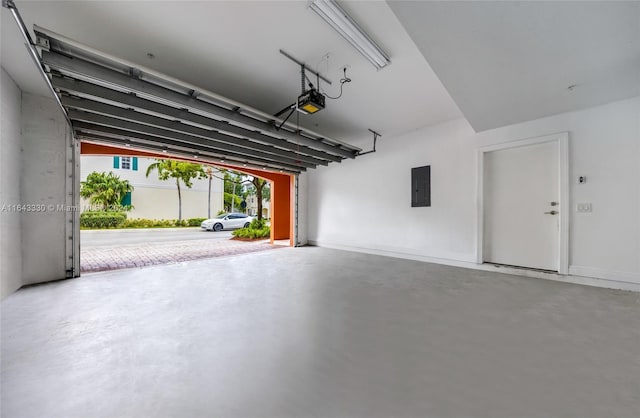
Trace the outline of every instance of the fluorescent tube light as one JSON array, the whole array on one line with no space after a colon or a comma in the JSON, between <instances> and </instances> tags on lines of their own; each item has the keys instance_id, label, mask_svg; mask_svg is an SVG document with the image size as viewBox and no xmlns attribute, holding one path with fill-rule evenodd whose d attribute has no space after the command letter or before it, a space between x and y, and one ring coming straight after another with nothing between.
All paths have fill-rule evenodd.
<instances>
[{"instance_id":1,"label":"fluorescent tube light","mask_svg":"<svg viewBox=\"0 0 640 418\"><path fill-rule=\"evenodd\" d=\"M391 63L390 59L382 50L334 0L313 0L308 6L328 23L347 40L378 69L382 69Z\"/></svg>"}]
</instances>

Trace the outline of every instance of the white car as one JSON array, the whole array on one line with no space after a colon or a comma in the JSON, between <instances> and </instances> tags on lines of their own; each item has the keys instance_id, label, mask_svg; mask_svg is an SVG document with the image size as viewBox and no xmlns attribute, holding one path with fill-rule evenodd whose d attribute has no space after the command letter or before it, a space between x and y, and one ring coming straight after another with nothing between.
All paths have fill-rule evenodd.
<instances>
[{"instance_id":1,"label":"white car","mask_svg":"<svg viewBox=\"0 0 640 418\"><path fill-rule=\"evenodd\" d=\"M207 231L220 231L224 229L233 229L247 227L249 226L254 217L239 213L226 213L211 219L206 220L201 223L201 229Z\"/></svg>"}]
</instances>

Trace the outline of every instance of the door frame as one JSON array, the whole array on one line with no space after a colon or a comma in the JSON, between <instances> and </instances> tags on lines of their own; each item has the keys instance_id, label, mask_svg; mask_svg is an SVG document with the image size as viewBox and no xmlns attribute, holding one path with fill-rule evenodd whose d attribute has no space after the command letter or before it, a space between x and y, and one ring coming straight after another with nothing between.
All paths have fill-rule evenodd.
<instances>
[{"instance_id":1,"label":"door frame","mask_svg":"<svg viewBox=\"0 0 640 418\"><path fill-rule=\"evenodd\" d=\"M478 199L477 216L477 227L476 258L477 264L483 264L484 228L484 166L485 154L494 151L551 142L556 142L558 146L559 192L559 204L558 265L558 273L562 275L568 275L569 255L569 215L571 208L569 194L569 132L561 132L554 134L523 139L480 147L478 151L478 176L477 193Z\"/></svg>"}]
</instances>

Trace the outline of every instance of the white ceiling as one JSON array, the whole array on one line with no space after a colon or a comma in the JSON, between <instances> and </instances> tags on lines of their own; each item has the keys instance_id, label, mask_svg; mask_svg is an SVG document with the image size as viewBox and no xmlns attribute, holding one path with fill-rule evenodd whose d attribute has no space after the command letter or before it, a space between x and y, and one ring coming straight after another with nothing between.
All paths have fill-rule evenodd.
<instances>
[{"instance_id":1,"label":"white ceiling","mask_svg":"<svg viewBox=\"0 0 640 418\"><path fill-rule=\"evenodd\" d=\"M22 90L25 91L42 95L49 95L46 84L38 71L35 63L30 56L23 40L23 38L17 27L11 14L7 9L2 8L1 25L1 36L0 63Z\"/></svg>"},{"instance_id":2,"label":"white ceiling","mask_svg":"<svg viewBox=\"0 0 640 418\"><path fill-rule=\"evenodd\" d=\"M390 6L473 127L479 131L640 95L640 2L589 1L513 2L436 2L390 1Z\"/></svg>"},{"instance_id":3,"label":"white ceiling","mask_svg":"<svg viewBox=\"0 0 640 418\"><path fill-rule=\"evenodd\" d=\"M369 127L387 136L461 117L460 111L386 3L381 1L343 3L345 8L390 55L393 64L379 72L301 1L212 1L208 2L160 1L155 2L139 1L120 2L98 1L16 1L16 3L29 29L36 24L110 54L156 70L271 114L292 103L300 92L299 67L278 53L279 49L285 50L334 81L334 86L323 86L329 94L336 95L342 67L346 64L353 83L345 85L342 98L328 103L326 109L316 115L300 116L301 125L325 135L356 144L370 140ZM23 90L45 94L44 85L38 77L6 9L2 9L2 64ZM156 56L152 61L147 56L148 51ZM329 52L328 63L322 59Z\"/></svg>"},{"instance_id":4,"label":"white ceiling","mask_svg":"<svg viewBox=\"0 0 640 418\"><path fill-rule=\"evenodd\" d=\"M307 7L308 1L33 1L15 0L28 27L38 25L125 60L132 61L271 114L292 103L300 91L299 69L277 51L282 48L338 83L344 64L353 82L345 86L343 97L316 115L300 116L300 124L319 133L366 148L371 137L366 128L376 129L385 137L464 116L479 131L640 95L640 2L488 2L344 1L340 3L391 56L392 64L379 72ZM2 65L24 90L47 95L46 88L29 57L7 9L2 9ZM336 85L325 87L329 94L337 94ZM147 58L148 51L156 55L154 60ZM329 52L329 61L322 59Z\"/></svg>"}]
</instances>

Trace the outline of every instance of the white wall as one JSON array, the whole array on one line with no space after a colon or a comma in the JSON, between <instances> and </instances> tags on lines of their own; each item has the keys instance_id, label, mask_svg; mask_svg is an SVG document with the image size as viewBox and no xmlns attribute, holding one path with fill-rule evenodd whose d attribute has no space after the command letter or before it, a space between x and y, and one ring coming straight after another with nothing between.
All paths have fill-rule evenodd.
<instances>
[{"instance_id":1,"label":"white wall","mask_svg":"<svg viewBox=\"0 0 640 418\"><path fill-rule=\"evenodd\" d=\"M476 254L477 206L477 149L481 146L566 131L570 132L570 171L572 180L578 175L586 175L589 181L584 185L570 184L570 198L573 203L570 215L570 274L640 283L640 97L576 112L568 113L476 134L464 119L418 130L395 137L382 137L376 153L309 171L309 242L313 244L432 261L474 262ZM431 164L432 208L410 208L410 168ZM575 213L575 206L577 202L593 203L593 212L589 214Z\"/></svg>"},{"instance_id":2,"label":"white wall","mask_svg":"<svg viewBox=\"0 0 640 418\"><path fill-rule=\"evenodd\" d=\"M25 204L40 204L57 206L68 204L66 187L67 173L67 148L69 144L69 129L62 112L54 100L40 96L24 93L22 97L22 140L21 201ZM23 285L66 278L66 250L68 239L66 227L66 212L57 210L48 210L44 212L22 213L22 259Z\"/></svg>"},{"instance_id":3,"label":"white wall","mask_svg":"<svg viewBox=\"0 0 640 418\"><path fill-rule=\"evenodd\" d=\"M311 243L323 245L372 250L390 255L438 258L468 261L474 260L475 248L475 183L476 161L473 132L466 121L459 120L416 131L394 138L384 138L378 141L377 152L308 172L308 196L309 201L308 236ZM431 165L432 207L411 208L411 190L410 185L411 167Z\"/></svg>"},{"instance_id":4,"label":"white wall","mask_svg":"<svg viewBox=\"0 0 640 418\"><path fill-rule=\"evenodd\" d=\"M179 210L177 190L174 181L171 181L174 185L172 189L162 188L136 187L132 195L132 204L135 208L126 215L130 219L137 218L154 219L178 219L178 214ZM182 219L199 218L207 217L207 204L208 192L199 190L185 190L184 185L181 185L182 207ZM222 194L212 192L211 216L214 217L222 208Z\"/></svg>"},{"instance_id":5,"label":"white wall","mask_svg":"<svg viewBox=\"0 0 640 418\"><path fill-rule=\"evenodd\" d=\"M308 198L308 176L307 172L303 172L298 175L298 220L297 241L296 245L308 245L308 217L309 213Z\"/></svg>"},{"instance_id":6,"label":"white wall","mask_svg":"<svg viewBox=\"0 0 640 418\"><path fill-rule=\"evenodd\" d=\"M1 118L0 125L1 129L0 140L0 206L20 203L21 139L21 91L2 67L0 84ZM5 210L0 210L0 298L4 298L22 285L22 266L21 243L20 213L13 212L5 207Z\"/></svg>"},{"instance_id":7,"label":"white wall","mask_svg":"<svg viewBox=\"0 0 640 418\"><path fill-rule=\"evenodd\" d=\"M477 141L480 146L504 142L519 138L524 138L565 131L570 132L570 246L569 261L571 274L635 282L640 283L640 96L632 99L612 103L580 111L563 114L534 121L483 132L477 135ZM576 213L576 203L592 203L593 213ZM587 184L577 184L578 175L587 175Z\"/></svg>"}]
</instances>

